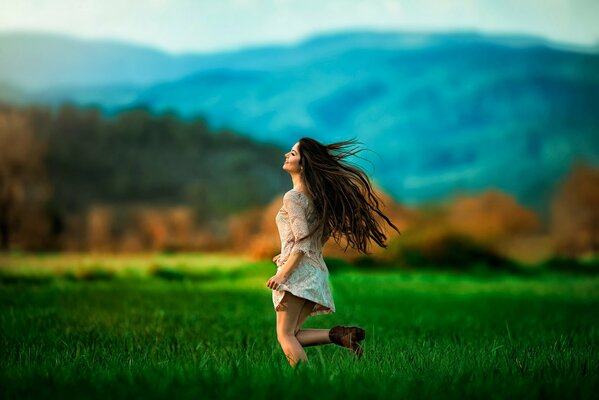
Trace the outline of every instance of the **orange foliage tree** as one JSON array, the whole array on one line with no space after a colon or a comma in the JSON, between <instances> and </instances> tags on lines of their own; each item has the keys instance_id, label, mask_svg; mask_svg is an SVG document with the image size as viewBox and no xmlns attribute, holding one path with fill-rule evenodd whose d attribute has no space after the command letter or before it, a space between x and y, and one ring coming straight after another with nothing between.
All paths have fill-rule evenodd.
<instances>
[{"instance_id":1,"label":"orange foliage tree","mask_svg":"<svg viewBox=\"0 0 599 400\"><path fill-rule=\"evenodd\" d=\"M50 227L47 219L44 214L43 208L50 195L50 188L45 175L43 160L45 153L45 147L35 136L25 116L14 110L1 110L0 115L0 248L6 250L15 240L25 247L42 245L40 241L49 236ZM28 242L26 238L34 238Z\"/></svg>"},{"instance_id":2,"label":"orange foliage tree","mask_svg":"<svg viewBox=\"0 0 599 400\"><path fill-rule=\"evenodd\" d=\"M456 232L472 238L482 243L491 245L499 241L513 236L533 233L539 230L541 225L538 216L532 211L525 208L517 203L515 199L508 194L492 188L476 196L459 197L449 206L448 215L448 224L451 229Z\"/></svg>"},{"instance_id":3,"label":"orange foliage tree","mask_svg":"<svg viewBox=\"0 0 599 400\"><path fill-rule=\"evenodd\" d=\"M277 228L275 222L275 218L282 205L283 200L283 196L278 196L266 206L262 208L256 208L234 216L229 219L230 244L233 249L247 254L256 259L263 259L272 257L280 252L280 242Z\"/></svg>"},{"instance_id":4,"label":"orange foliage tree","mask_svg":"<svg viewBox=\"0 0 599 400\"><path fill-rule=\"evenodd\" d=\"M583 164L577 164L560 186L555 195L552 204L551 231L557 253L568 256L578 256L599 251L599 170L589 165Z\"/></svg>"},{"instance_id":5,"label":"orange foliage tree","mask_svg":"<svg viewBox=\"0 0 599 400\"><path fill-rule=\"evenodd\" d=\"M87 249L94 251L140 251L144 250L163 251L176 251L197 249L200 241L200 248L208 246L214 246L214 240L208 242L199 232L197 220L193 211L190 207L181 206L169 207L131 206L127 207L110 205L99 205L90 208L87 213L86 227L87 235Z\"/></svg>"}]
</instances>

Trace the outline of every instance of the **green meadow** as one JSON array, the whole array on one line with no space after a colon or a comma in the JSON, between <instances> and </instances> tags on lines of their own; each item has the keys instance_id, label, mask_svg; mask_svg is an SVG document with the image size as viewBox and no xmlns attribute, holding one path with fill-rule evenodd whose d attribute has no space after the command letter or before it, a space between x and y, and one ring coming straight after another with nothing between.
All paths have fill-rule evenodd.
<instances>
[{"instance_id":1,"label":"green meadow","mask_svg":"<svg viewBox=\"0 0 599 400\"><path fill-rule=\"evenodd\" d=\"M1 398L216 398L466 398L593 398L599 391L599 276L558 273L517 275L494 272L465 274L436 271L403 271L380 268L372 270L358 269L331 262L331 285L338 312L309 318L304 328L328 328L338 324L363 326L367 331L363 360L355 360L345 349L332 345L305 348L310 361L290 368L275 338L275 314L266 281L275 271L275 264L222 255L187 254L130 256L14 255L0 257L0 350L1 354L0 391Z\"/></svg>"}]
</instances>

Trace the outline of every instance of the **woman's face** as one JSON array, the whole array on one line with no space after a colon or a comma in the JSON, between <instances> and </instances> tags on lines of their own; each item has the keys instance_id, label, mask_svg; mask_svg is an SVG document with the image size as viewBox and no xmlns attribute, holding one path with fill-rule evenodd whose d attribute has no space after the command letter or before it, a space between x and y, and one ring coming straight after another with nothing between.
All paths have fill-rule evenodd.
<instances>
[{"instance_id":1,"label":"woman's face","mask_svg":"<svg viewBox=\"0 0 599 400\"><path fill-rule=\"evenodd\" d=\"M300 173L300 159L299 146L299 142L297 142L288 153L285 154L285 161L283 165L284 170L290 173Z\"/></svg>"}]
</instances>

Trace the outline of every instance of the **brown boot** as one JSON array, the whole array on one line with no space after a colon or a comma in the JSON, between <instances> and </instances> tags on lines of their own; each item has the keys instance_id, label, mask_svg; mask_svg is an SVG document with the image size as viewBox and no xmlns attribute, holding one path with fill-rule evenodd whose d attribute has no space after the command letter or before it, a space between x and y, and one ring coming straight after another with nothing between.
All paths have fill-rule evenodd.
<instances>
[{"instance_id":1,"label":"brown boot","mask_svg":"<svg viewBox=\"0 0 599 400\"><path fill-rule=\"evenodd\" d=\"M365 330L358 327L335 326L329 330L329 337L332 343L348 348L360 359L363 353L363 349L360 343L365 337Z\"/></svg>"}]
</instances>

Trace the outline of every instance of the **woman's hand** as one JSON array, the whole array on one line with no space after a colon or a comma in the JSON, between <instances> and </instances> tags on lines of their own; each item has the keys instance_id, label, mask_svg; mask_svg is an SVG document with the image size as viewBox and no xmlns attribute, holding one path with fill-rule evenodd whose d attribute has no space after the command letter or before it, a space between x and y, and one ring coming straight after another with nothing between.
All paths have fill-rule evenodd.
<instances>
[{"instance_id":1,"label":"woman's hand","mask_svg":"<svg viewBox=\"0 0 599 400\"><path fill-rule=\"evenodd\" d=\"M276 264L281 255L282 254L279 254L277 255L272 259L275 264Z\"/></svg>"},{"instance_id":2,"label":"woman's hand","mask_svg":"<svg viewBox=\"0 0 599 400\"><path fill-rule=\"evenodd\" d=\"M278 273L271 277L267 282L266 286L271 289L276 290L278 290L280 284L281 284L285 283L287 279L284 276L284 275L279 272Z\"/></svg>"}]
</instances>

